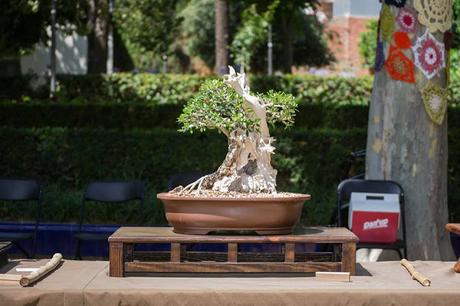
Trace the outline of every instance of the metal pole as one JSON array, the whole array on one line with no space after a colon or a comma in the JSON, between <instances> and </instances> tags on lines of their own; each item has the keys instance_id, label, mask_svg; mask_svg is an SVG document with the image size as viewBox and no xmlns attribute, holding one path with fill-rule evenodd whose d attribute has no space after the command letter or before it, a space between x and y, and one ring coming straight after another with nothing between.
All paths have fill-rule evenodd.
<instances>
[{"instance_id":1,"label":"metal pole","mask_svg":"<svg viewBox=\"0 0 460 306\"><path fill-rule=\"evenodd\" d=\"M163 64L162 69L162 73L166 74L168 72L168 68L167 64L168 60L168 56L165 54L163 54L162 57Z\"/></svg>"},{"instance_id":2,"label":"metal pole","mask_svg":"<svg viewBox=\"0 0 460 306\"><path fill-rule=\"evenodd\" d=\"M108 50L106 67L107 73L109 75L113 73L114 61L114 47L113 26L113 16L114 0L109 0L108 5L108 31L107 50Z\"/></svg>"},{"instance_id":3,"label":"metal pole","mask_svg":"<svg viewBox=\"0 0 460 306\"><path fill-rule=\"evenodd\" d=\"M56 87L56 0L52 0L51 3L51 35L50 58L50 70L51 74L50 79L50 98L54 98L55 97Z\"/></svg>"},{"instance_id":4,"label":"metal pole","mask_svg":"<svg viewBox=\"0 0 460 306\"><path fill-rule=\"evenodd\" d=\"M269 25L268 30L268 39L267 48L268 46L267 55L268 67L267 71L269 76L271 76L273 73L273 54L272 31L272 27L273 26Z\"/></svg>"}]
</instances>

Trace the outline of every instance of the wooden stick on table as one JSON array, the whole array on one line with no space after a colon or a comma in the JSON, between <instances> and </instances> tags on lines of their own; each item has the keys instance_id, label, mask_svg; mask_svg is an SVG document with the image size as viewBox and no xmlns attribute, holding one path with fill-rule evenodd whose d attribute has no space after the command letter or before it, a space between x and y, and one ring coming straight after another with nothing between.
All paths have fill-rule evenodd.
<instances>
[{"instance_id":1,"label":"wooden stick on table","mask_svg":"<svg viewBox=\"0 0 460 306\"><path fill-rule=\"evenodd\" d=\"M21 277L20 282L19 280L20 285L24 287L32 284L40 279L55 269L56 269L60 262L63 256L59 253L55 253L57 254L54 254L51 260L43 266L42 266L36 271L32 272L29 274L25 276Z\"/></svg>"},{"instance_id":2,"label":"wooden stick on table","mask_svg":"<svg viewBox=\"0 0 460 306\"><path fill-rule=\"evenodd\" d=\"M414 279L424 286L430 286L431 282L429 279L417 271L415 269L412 264L409 263L406 259L402 259L400 263L405 267L412 277L412 279Z\"/></svg>"}]
</instances>

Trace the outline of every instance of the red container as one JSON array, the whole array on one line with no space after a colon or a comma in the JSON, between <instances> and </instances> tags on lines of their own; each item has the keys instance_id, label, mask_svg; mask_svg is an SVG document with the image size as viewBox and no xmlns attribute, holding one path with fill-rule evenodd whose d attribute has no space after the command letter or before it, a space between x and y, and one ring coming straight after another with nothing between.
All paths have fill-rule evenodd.
<instances>
[{"instance_id":1,"label":"red container","mask_svg":"<svg viewBox=\"0 0 460 306\"><path fill-rule=\"evenodd\" d=\"M352 193L350 204L349 217L349 224L350 228L359 238L360 242L365 243L393 243L397 240L400 218L399 196L395 194L380 194L358 193Z\"/></svg>"}]
</instances>

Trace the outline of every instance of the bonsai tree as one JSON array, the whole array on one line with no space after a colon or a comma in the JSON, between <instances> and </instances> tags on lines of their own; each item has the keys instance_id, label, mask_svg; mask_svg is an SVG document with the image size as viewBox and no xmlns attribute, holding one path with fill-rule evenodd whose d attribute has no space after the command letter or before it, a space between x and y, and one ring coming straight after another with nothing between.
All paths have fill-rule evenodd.
<instances>
[{"instance_id":1,"label":"bonsai tree","mask_svg":"<svg viewBox=\"0 0 460 306\"><path fill-rule=\"evenodd\" d=\"M183 132L204 131L208 129L216 129L226 136L228 140L228 152L222 164L214 173L205 176L185 187L179 187L172 191L181 194L201 194L207 191L222 193L236 192L241 193L276 193L276 179L277 171L271 166L271 156L274 152L274 138L270 137L268 124L280 123L288 126L292 124L295 115L297 103L292 95L279 92L270 91L264 94L251 94L245 74L236 73L233 68L229 67L230 73L221 80L214 79L206 81L201 87L197 95L188 102L178 120Z\"/></svg>"}]
</instances>

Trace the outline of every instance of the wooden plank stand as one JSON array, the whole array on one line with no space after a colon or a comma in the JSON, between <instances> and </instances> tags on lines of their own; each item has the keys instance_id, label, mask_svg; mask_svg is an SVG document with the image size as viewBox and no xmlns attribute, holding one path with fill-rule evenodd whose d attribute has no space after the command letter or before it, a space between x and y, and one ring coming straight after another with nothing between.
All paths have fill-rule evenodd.
<instances>
[{"instance_id":1,"label":"wooden plank stand","mask_svg":"<svg viewBox=\"0 0 460 306\"><path fill-rule=\"evenodd\" d=\"M323 227L299 228L291 235L272 235L268 236L248 235L184 235L174 233L170 227L120 227L109 239L110 252L109 257L110 263L109 274L113 277L124 277L125 273L148 272L178 272L183 273L193 272L197 273L256 272L300 272L335 271L348 272L355 276L355 258L357 238L354 234L345 228L327 228ZM242 252L238 246L246 244L275 244L281 246L281 252ZM196 244L222 244L226 246L226 252L199 252L187 251L187 245ZM302 244L332 244L334 252L296 252L296 246ZM134 252L134 244L170 244L170 252Z\"/></svg>"}]
</instances>

